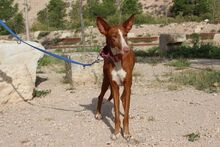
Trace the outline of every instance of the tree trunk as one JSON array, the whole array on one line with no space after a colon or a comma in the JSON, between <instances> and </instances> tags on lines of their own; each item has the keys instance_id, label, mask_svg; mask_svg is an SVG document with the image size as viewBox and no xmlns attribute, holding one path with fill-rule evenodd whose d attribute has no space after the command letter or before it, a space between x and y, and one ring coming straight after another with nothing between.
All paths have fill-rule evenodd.
<instances>
[{"instance_id":1,"label":"tree trunk","mask_svg":"<svg viewBox=\"0 0 220 147\"><path fill-rule=\"evenodd\" d=\"M80 18L81 28L81 42L84 50L85 46L85 40L84 27L83 13L83 7L82 0L80 0L80 8L79 6L80 12L79 10L80 14Z\"/></svg>"},{"instance_id":2,"label":"tree trunk","mask_svg":"<svg viewBox=\"0 0 220 147\"><path fill-rule=\"evenodd\" d=\"M30 40L29 26L28 13L28 5L27 0L24 0L24 4L25 16L25 23L26 35L26 39L29 40Z\"/></svg>"},{"instance_id":3,"label":"tree trunk","mask_svg":"<svg viewBox=\"0 0 220 147\"><path fill-rule=\"evenodd\" d=\"M116 0L117 9L119 16L119 23L121 23L122 19L122 17L121 14L122 16L121 11L121 2L122 4L121 0Z\"/></svg>"}]
</instances>

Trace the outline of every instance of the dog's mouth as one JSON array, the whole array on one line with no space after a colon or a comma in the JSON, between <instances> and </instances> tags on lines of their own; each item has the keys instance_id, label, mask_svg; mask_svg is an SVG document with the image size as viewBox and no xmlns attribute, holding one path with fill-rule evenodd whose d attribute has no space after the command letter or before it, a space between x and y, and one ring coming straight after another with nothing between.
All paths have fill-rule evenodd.
<instances>
[{"instance_id":1,"label":"dog's mouth","mask_svg":"<svg viewBox=\"0 0 220 147\"><path fill-rule=\"evenodd\" d=\"M130 48L129 47L125 47L120 50L120 54L124 54L130 51Z\"/></svg>"},{"instance_id":2,"label":"dog's mouth","mask_svg":"<svg viewBox=\"0 0 220 147\"><path fill-rule=\"evenodd\" d=\"M129 47L125 47L122 49L125 53L126 52L130 51L130 48Z\"/></svg>"},{"instance_id":3,"label":"dog's mouth","mask_svg":"<svg viewBox=\"0 0 220 147\"><path fill-rule=\"evenodd\" d=\"M103 58L107 58L111 56L120 55L121 54L122 55L130 51L130 48L129 47L121 49L111 48L107 46L105 46L100 52L100 56L105 57Z\"/></svg>"}]
</instances>

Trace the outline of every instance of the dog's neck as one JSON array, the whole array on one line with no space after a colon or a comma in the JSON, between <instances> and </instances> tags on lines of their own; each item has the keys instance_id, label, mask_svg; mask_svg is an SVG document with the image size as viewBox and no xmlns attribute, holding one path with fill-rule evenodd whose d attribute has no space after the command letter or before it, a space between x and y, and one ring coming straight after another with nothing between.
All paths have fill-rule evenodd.
<instances>
[{"instance_id":1,"label":"dog's neck","mask_svg":"<svg viewBox=\"0 0 220 147\"><path fill-rule=\"evenodd\" d=\"M113 56L113 62L115 66L116 70L121 68L122 58L123 54L121 54L121 53L118 49L112 48L110 49Z\"/></svg>"},{"instance_id":2,"label":"dog's neck","mask_svg":"<svg viewBox=\"0 0 220 147\"><path fill-rule=\"evenodd\" d=\"M115 48L111 48L110 46L106 45L100 52L100 56L104 58L105 59L110 60L113 64L118 65L120 62L121 64L122 59L122 55L123 56L120 51Z\"/></svg>"},{"instance_id":3,"label":"dog's neck","mask_svg":"<svg viewBox=\"0 0 220 147\"><path fill-rule=\"evenodd\" d=\"M121 53L118 49L114 48L110 48L111 51L114 56L117 55L121 54Z\"/></svg>"}]
</instances>

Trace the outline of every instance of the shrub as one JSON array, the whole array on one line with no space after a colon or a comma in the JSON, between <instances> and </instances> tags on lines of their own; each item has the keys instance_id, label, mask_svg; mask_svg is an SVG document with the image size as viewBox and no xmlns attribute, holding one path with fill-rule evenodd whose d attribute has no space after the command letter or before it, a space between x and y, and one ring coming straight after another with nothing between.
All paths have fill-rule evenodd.
<instances>
[{"instance_id":1,"label":"shrub","mask_svg":"<svg viewBox=\"0 0 220 147\"><path fill-rule=\"evenodd\" d=\"M52 92L50 91L52 90L44 90L34 89L33 97L44 97Z\"/></svg>"},{"instance_id":2,"label":"shrub","mask_svg":"<svg viewBox=\"0 0 220 147\"><path fill-rule=\"evenodd\" d=\"M49 3L46 8L38 12L37 17L38 21L43 24L47 24L48 27L61 28L63 28L65 25L65 21L64 19L66 15L66 11L65 2L64 4L63 0L50 0Z\"/></svg>"},{"instance_id":3,"label":"shrub","mask_svg":"<svg viewBox=\"0 0 220 147\"><path fill-rule=\"evenodd\" d=\"M136 0L123 0L122 5L121 12L122 10L122 15L125 15L138 14L142 13L142 7L141 3L140 3Z\"/></svg>"},{"instance_id":4,"label":"shrub","mask_svg":"<svg viewBox=\"0 0 220 147\"><path fill-rule=\"evenodd\" d=\"M196 141L200 138L200 134L198 133L191 133L183 136L188 138L188 141L192 142Z\"/></svg>"},{"instance_id":5,"label":"shrub","mask_svg":"<svg viewBox=\"0 0 220 147\"><path fill-rule=\"evenodd\" d=\"M166 56L170 58L205 58L216 59L220 59L220 47L214 46L210 44L205 44L207 45L202 45L200 46L196 45L192 47L188 46L181 46L180 48L167 51Z\"/></svg>"},{"instance_id":6,"label":"shrub","mask_svg":"<svg viewBox=\"0 0 220 147\"><path fill-rule=\"evenodd\" d=\"M180 0L174 0L174 4L171 9L171 11L175 17L176 16L180 15L183 16L193 16L191 15L199 16L208 15L206 14L210 12L210 10L211 6L209 2L211 0L196 0L192 1Z\"/></svg>"},{"instance_id":7,"label":"shrub","mask_svg":"<svg viewBox=\"0 0 220 147\"><path fill-rule=\"evenodd\" d=\"M159 56L160 55L160 51L159 47L153 47L151 48L146 51L141 50L137 50L135 51L135 55L141 57L148 57Z\"/></svg>"},{"instance_id":8,"label":"shrub","mask_svg":"<svg viewBox=\"0 0 220 147\"><path fill-rule=\"evenodd\" d=\"M95 0L93 0L89 2L85 7L84 16L87 19L91 19L89 20L96 18L96 16L100 16L106 19L110 16L114 15L115 13L116 15L116 11L117 9L115 3L115 1L113 0L106 0L101 3Z\"/></svg>"},{"instance_id":9,"label":"shrub","mask_svg":"<svg viewBox=\"0 0 220 147\"><path fill-rule=\"evenodd\" d=\"M20 33L24 31L24 21L23 16L21 12L19 12L18 7L18 3L14 4L14 0L1 0L0 3L0 18L5 21L5 22L11 29L17 33ZM5 35L9 33L4 29L1 26L0 29L0 35Z\"/></svg>"},{"instance_id":10,"label":"shrub","mask_svg":"<svg viewBox=\"0 0 220 147\"><path fill-rule=\"evenodd\" d=\"M49 31L50 30L48 25L46 24L40 23L39 21L35 21L32 26L31 30L34 31L40 31L38 30L43 31Z\"/></svg>"}]
</instances>

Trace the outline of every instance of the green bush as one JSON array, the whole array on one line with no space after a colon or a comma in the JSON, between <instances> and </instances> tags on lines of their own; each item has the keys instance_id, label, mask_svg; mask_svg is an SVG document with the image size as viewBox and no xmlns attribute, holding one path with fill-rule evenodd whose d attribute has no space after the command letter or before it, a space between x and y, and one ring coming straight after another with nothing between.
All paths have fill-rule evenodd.
<instances>
[{"instance_id":1,"label":"green bush","mask_svg":"<svg viewBox=\"0 0 220 147\"><path fill-rule=\"evenodd\" d=\"M114 15L115 13L116 15L116 11L117 9L115 3L115 1L113 0L106 0L102 2L102 3L96 0L92 0L83 8L85 8L84 11L85 9L84 13L84 17L87 19L91 19L89 20L96 18L96 16L100 16L106 19L110 16Z\"/></svg>"},{"instance_id":2,"label":"green bush","mask_svg":"<svg viewBox=\"0 0 220 147\"><path fill-rule=\"evenodd\" d=\"M117 14L110 16L107 18L107 22L112 25L117 25L120 21L120 16ZM123 17L122 20L124 17L123 15Z\"/></svg>"},{"instance_id":3,"label":"green bush","mask_svg":"<svg viewBox=\"0 0 220 147\"><path fill-rule=\"evenodd\" d=\"M216 59L220 59L220 48L218 47L213 47L210 51L209 49L209 53L208 53L211 58Z\"/></svg>"},{"instance_id":4,"label":"green bush","mask_svg":"<svg viewBox=\"0 0 220 147\"><path fill-rule=\"evenodd\" d=\"M188 139L188 141L192 142L196 141L200 138L200 134L198 133L190 133L192 134L188 134L183 137L187 137Z\"/></svg>"},{"instance_id":5,"label":"green bush","mask_svg":"<svg viewBox=\"0 0 220 147\"><path fill-rule=\"evenodd\" d=\"M174 2L173 6L171 8L171 12L172 16L180 21L181 19L179 18L183 18L183 20L188 21L203 21L204 19L208 19L215 23L220 21L219 13L220 15L220 1L218 0L175 0L172 2Z\"/></svg>"},{"instance_id":6,"label":"green bush","mask_svg":"<svg viewBox=\"0 0 220 147\"><path fill-rule=\"evenodd\" d=\"M50 91L52 90L44 90L36 89L35 87L33 95L35 97L44 97L52 92Z\"/></svg>"},{"instance_id":7,"label":"green bush","mask_svg":"<svg viewBox=\"0 0 220 147\"><path fill-rule=\"evenodd\" d=\"M175 49L167 51L166 56L170 58L205 58L216 59L220 59L220 47L214 46L210 44L208 44L199 46L197 45L192 47L188 46L183 46L177 49Z\"/></svg>"},{"instance_id":8,"label":"green bush","mask_svg":"<svg viewBox=\"0 0 220 147\"><path fill-rule=\"evenodd\" d=\"M31 31L49 31L50 30L48 25L46 24L40 23L39 21L35 21L32 26Z\"/></svg>"},{"instance_id":9,"label":"green bush","mask_svg":"<svg viewBox=\"0 0 220 147\"><path fill-rule=\"evenodd\" d=\"M63 0L50 0L49 3L46 8L38 12L37 17L37 19L40 23L45 24L46 24L47 28L49 27L58 28L64 28L65 24L65 20L64 19L66 15L66 11L65 2L64 4Z\"/></svg>"},{"instance_id":10,"label":"green bush","mask_svg":"<svg viewBox=\"0 0 220 147\"><path fill-rule=\"evenodd\" d=\"M11 29L17 33L20 33L24 31L24 21L23 16L21 12L19 12L18 6L17 2L16 4L14 4L14 0L1 0L0 3L0 19L2 19ZM1 26L0 29L0 35L5 35L9 33L4 29Z\"/></svg>"},{"instance_id":11,"label":"green bush","mask_svg":"<svg viewBox=\"0 0 220 147\"><path fill-rule=\"evenodd\" d=\"M121 1L120 7L120 11L117 4L115 0L105 0L101 1L93 0L87 0L87 3L83 7L83 15L84 23L85 27L90 26L96 26L96 17L101 16L111 24L117 24L128 18L132 14L136 14L135 20L135 24L165 24L173 22L179 23L187 21L202 21L207 18L213 21L211 22L216 22L220 21L220 0L189 0L191 1L185 0L174 0L174 4L171 9L172 17L168 17L162 16L158 17L147 14L142 13L142 6L138 0L127 0ZM37 30L45 30L50 31L60 29L79 29L81 25L80 20L79 9L80 5L79 0L72 4L72 8L68 15L70 19L68 21L64 19L66 15L66 8L65 3L61 0L50 0L49 5L38 13L38 22L34 24L32 30L36 31Z\"/></svg>"},{"instance_id":12,"label":"green bush","mask_svg":"<svg viewBox=\"0 0 220 147\"><path fill-rule=\"evenodd\" d=\"M71 11L69 13L70 21L68 25L69 25L69 28L79 28L80 26L80 17L79 13L80 15L79 8L80 4L79 1L74 2L76 3L73 2L71 7L72 7Z\"/></svg>"},{"instance_id":13,"label":"green bush","mask_svg":"<svg viewBox=\"0 0 220 147\"><path fill-rule=\"evenodd\" d=\"M122 2L121 7L121 12L117 10L117 6L115 0L106 0L102 2L100 2L96 0L90 0L83 8L84 12L83 14L85 25L86 26L96 25L95 19L98 15L102 17L112 25L114 25L118 24L122 21L126 20L131 14L136 14L138 24L142 24L146 22L147 21L148 23L152 20L148 20L149 18L153 19L153 17L151 18L151 17L147 15L147 19L145 15L141 15L142 11L142 7L140 3L139 4L137 0L126 0ZM75 2L72 6L72 9L69 14L70 18L70 23L69 27L72 28L78 28L80 27L79 6L79 2ZM122 14L120 19L120 13ZM138 15L140 14L141 16Z\"/></svg>"},{"instance_id":14,"label":"green bush","mask_svg":"<svg viewBox=\"0 0 220 147\"><path fill-rule=\"evenodd\" d=\"M147 16L142 14L143 15L137 15L135 19L135 23L138 24L143 24L147 23L155 21L154 20L154 18L150 16L148 18Z\"/></svg>"},{"instance_id":15,"label":"green bush","mask_svg":"<svg viewBox=\"0 0 220 147\"><path fill-rule=\"evenodd\" d=\"M198 44L200 40L200 35L196 33L194 33L189 37L191 37L193 45L195 46L198 45Z\"/></svg>"},{"instance_id":16,"label":"green bush","mask_svg":"<svg viewBox=\"0 0 220 147\"><path fill-rule=\"evenodd\" d=\"M142 12L142 7L141 3L138 2L138 0L123 0L122 5L121 11L122 15L128 15L137 14L141 14Z\"/></svg>"},{"instance_id":17,"label":"green bush","mask_svg":"<svg viewBox=\"0 0 220 147\"><path fill-rule=\"evenodd\" d=\"M189 46L182 46L176 49L169 50L165 52L161 52L159 47L153 47L149 49L146 51L140 50L136 50L135 53L136 56L145 57L151 57L164 56L170 58L178 58L176 59L183 58L199 58L216 59L220 59L220 47L214 46L210 44L206 44L204 45L200 45L202 46L196 45L191 47Z\"/></svg>"},{"instance_id":18,"label":"green bush","mask_svg":"<svg viewBox=\"0 0 220 147\"><path fill-rule=\"evenodd\" d=\"M210 10L211 6L209 2L211 1L209 0L196 0L192 1L184 0L174 0L174 4L171 9L171 11L175 17L176 16L180 15L183 16L193 16L191 15L200 16L205 15L210 12Z\"/></svg>"},{"instance_id":19,"label":"green bush","mask_svg":"<svg viewBox=\"0 0 220 147\"><path fill-rule=\"evenodd\" d=\"M135 51L135 55L141 57L155 57L160 55L160 51L159 47L153 47L151 48L146 51L141 50L137 50Z\"/></svg>"}]
</instances>

